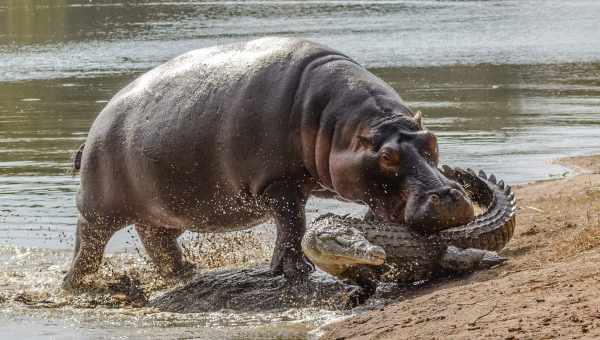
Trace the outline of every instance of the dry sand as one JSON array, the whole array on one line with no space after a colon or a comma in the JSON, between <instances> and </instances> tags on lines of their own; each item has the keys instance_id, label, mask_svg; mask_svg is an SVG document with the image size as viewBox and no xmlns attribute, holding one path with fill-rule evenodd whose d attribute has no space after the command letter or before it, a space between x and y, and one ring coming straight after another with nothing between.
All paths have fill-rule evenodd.
<instances>
[{"instance_id":1,"label":"dry sand","mask_svg":"<svg viewBox=\"0 0 600 340\"><path fill-rule=\"evenodd\" d=\"M380 309L325 326L322 339L494 339L600 339L600 156L563 158L559 162L577 171L579 175L555 180L538 182L516 187L519 210L515 235L502 254L510 258L509 263L494 269L477 273L468 277L435 283L426 288L416 289Z\"/></svg>"}]
</instances>

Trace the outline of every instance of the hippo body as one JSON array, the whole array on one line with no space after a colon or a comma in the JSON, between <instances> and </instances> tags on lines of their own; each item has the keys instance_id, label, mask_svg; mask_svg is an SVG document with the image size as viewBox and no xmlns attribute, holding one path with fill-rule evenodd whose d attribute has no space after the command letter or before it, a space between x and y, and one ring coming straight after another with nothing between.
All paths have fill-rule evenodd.
<instances>
[{"instance_id":1,"label":"hippo body","mask_svg":"<svg viewBox=\"0 0 600 340\"><path fill-rule=\"evenodd\" d=\"M294 277L311 269L302 256L300 242L305 229L304 205L309 196L319 188L350 200L368 203L376 214L389 217L393 211L409 205L398 190L408 190L405 184L389 185L389 180L379 178L390 171L390 157L379 155L386 139L379 135L397 134L400 130L410 134L418 154L438 152L435 143L393 89L350 58L327 47L306 40L282 38L265 38L244 43L195 50L180 56L147 72L118 92L97 117L91 128L80 158L81 185L77 197L79 215L74 262L63 284L67 288L77 287L85 276L97 271L106 244L114 232L129 224L135 225L147 252L165 277L178 276L187 268L175 239L184 231L215 232L249 228L272 217L277 225L277 241L272 261L272 271ZM434 173L437 184L448 184ZM426 159L418 162L436 163ZM407 157L403 162L415 161Z\"/></svg>"}]
</instances>

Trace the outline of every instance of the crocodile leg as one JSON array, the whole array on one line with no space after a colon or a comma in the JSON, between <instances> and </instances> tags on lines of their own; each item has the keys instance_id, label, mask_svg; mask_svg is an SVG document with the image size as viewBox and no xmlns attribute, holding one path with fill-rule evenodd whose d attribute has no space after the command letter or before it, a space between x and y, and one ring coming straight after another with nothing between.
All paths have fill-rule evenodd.
<instances>
[{"instance_id":1,"label":"crocodile leg","mask_svg":"<svg viewBox=\"0 0 600 340\"><path fill-rule=\"evenodd\" d=\"M448 246L447 250L442 257L439 264L444 269L450 272L457 273L462 273L471 272L476 270L487 269L497 265L501 264L507 260L506 258L499 255L496 252L472 248L464 249L452 246Z\"/></svg>"}]
</instances>

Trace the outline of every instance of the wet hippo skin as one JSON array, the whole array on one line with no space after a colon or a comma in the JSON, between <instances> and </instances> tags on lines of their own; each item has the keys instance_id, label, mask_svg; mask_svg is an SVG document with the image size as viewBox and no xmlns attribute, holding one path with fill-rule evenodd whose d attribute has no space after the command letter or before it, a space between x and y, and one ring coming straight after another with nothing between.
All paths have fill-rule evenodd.
<instances>
[{"instance_id":1,"label":"wet hippo skin","mask_svg":"<svg viewBox=\"0 0 600 340\"><path fill-rule=\"evenodd\" d=\"M97 271L107 242L114 233L128 224L134 224L150 257L165 277L179 276L190 267L183 260L176 238L185 230L200 232L228 231L251 227L271 217L277 225L277 240L271 264L272 271L292 279L305 277L311 268L302 255L300 242L305 230L305 203L311 195L334 196L368 205L377 216L388 221L408 224L419 231L429 232L442 227L462 224L473 218L473 208L461 186L445 178L437 169L437 143L434 135L422 127L420 115L407 108L392 88L350 58L330 48L307 40L284 38L265 38L248 42L191 51L149 71L118 92L97 117L79 154L81 184L77 197L79 214L74 261L63 283L66 289L80 286L84 277Z\"/></svg>"}]
</instances>

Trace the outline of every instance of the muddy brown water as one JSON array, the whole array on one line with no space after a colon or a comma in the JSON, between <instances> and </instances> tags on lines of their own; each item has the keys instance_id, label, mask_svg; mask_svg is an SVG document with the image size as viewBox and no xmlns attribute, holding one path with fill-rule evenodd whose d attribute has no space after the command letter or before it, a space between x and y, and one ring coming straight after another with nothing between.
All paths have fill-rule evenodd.
<instances>
[{"instance_id":1,"label":"muddy brown water","mask_svg":"<svg viewBox=\"0 0 600 340\"><path fill-rule=\"evenodd\" d=\"M184 315L107 304L95 306L92 296L76 301L60 292L58 287L71 255L75 218L74 195L80 181L69 173L71 152L82 143L95 116L119 89L144 71L176 55L194 48L270 35L301 36L329 44L356 58L393 86L413 109L424 111L426 125L439 136L442 161L455 166L482 168L513 184L568 175L567 169L548 162L562 156L600 152L600 10L597 1L251 1L162 1L146 2L59 0L48 1L8 0L0 2L0 337L17 336L32 338L178 338L193 337L212 338L305 337L307 331L344 312L303 309L264 313L216 313ZM242 265L267 258L272 244L272 226L266 224L249 234L200 236L203 246L190 254L201 269L226 264ZM158 280L145 262L135 234L130 228L116 235L109 245L110 258L104 268L105 274L135 272L155 295L165 286L152 286ZM363 214L363 206L314 199L308 204L309 219L323 212ZM185 235L186 244L196 245L197 235Z\"/></svg>"}]
</instances>

